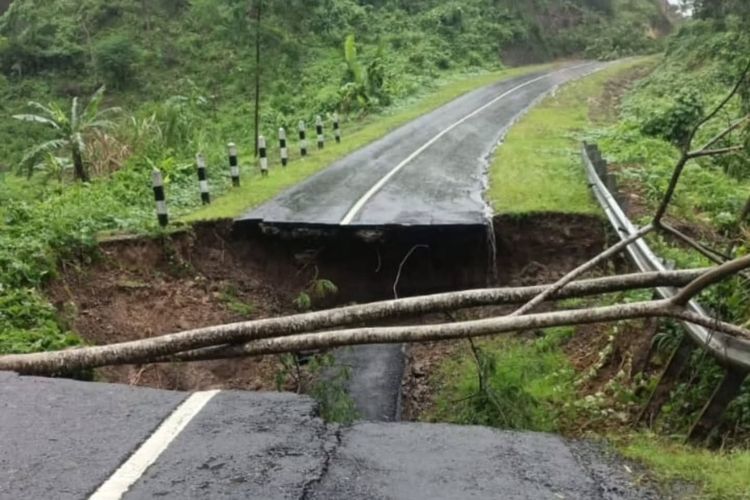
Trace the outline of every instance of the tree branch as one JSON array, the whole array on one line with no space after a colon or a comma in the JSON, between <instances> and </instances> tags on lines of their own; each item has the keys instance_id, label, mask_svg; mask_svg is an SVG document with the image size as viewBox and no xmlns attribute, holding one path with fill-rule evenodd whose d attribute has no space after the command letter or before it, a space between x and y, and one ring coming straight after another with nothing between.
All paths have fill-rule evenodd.
<instances>
[{"instance_id":1,"label":"tree branch","mask_svg":"<svg viewBox=\"0 0 750 500\"><path fill-rule=\"evenodd\" d=\"M490 305L522 303L547 290L547 286L464 291L352 306L331 310L211 327L134 341L54 352L1 356L0 370L17 371L23 373L52 374L110 365L142 363L178 353L228 344L238 344L257 339L290 335L382 320ZM568 284L548 298L560 299L608 293L617 291L668 286L684 286L708 271L700 270L654 273L643 273L587 280Z\"/></svg>"},{"instance_id":2,"label":"tree branch","mask_svg":"<svg viewBox=\"0 0 750 500\"><path fill-rule=\"evenodd\" d=\"M678 306L684 306L693 298L707 288L717 283L730 276L738 273L750 267L750 255L726 263L717 267L693 281L685 287L671 299L672 303Z\"/></svg>"},{"instance_id":3,"label":"tree branch","mask_svg":"<svg viewBox=\"0 0 750 500\"><path fill-rule=\"evenodd\" d=\"M696 240L688 236L670 225L666 223L661 223L660 228L694 249L716 264L721 264L731 259L731 257L711 248Z\"/></svg>"},{"instance_id":4,"label":"tree branch","mask_svg":"<svg viewBox=\"0 0 750 500\"><path fill-rule=\"evenodd\" d=\"M725 137L738 128L750 120L750 115L748 115L731 124L730 126L725 129L716 136L710 140L702 147L697 151L703 151L707 150L713 146Z\"/></svg>"},{"instance_id":5,"label":"tree branch","mask_svg":"<svg viewBox=\"0 0 750 500\"><path fill-rule=\"evenodd\" d=\"M656 317L667 317L710 325L713 330L733 335L740 334L750 339L750 331L698 315L694 316L667 300L643 302L594 308L531 314L520 316L510 316L448 324L393 327L366 328L315 333L255 341L241 346L234 346L209 353L187 353L161 361L195 361L276 354L282 353L323 349L355 345L393 343L410 343L432 341L440 341L496 335L521 330L532 330L563 326L609 322Z\"/></svg>"},{"instance_id":6,"label":"tree branch","mask_svg":"<svg viewBox=\"0 0 750 500\"><path fill-rule=\"evenodd\" d=\"M585 272L591 269L622 251L630 245L650 232L654 229L654 225L648 225L637 231L636 233L614 245L587 262L568 273L555 283L523 306L512 313L511 316L519 316L525 314L530 311Z\"/></svg>"},{"instance_id":7,"label":"tree branch","mask_svg":"<svg viewBox=\"0 0 750 500\"><path fill-rule=\"evenodd\" d=\"M690 134L687 146L689 148L699 130L719 113L739 91L742 85L750 72L750 60L741 73L730 93L715 107L713 111L703 118L696 126Z\"/></svg>"},{"instance_id":8,"label":"tree branch","mask_svg":"<svg viewBox=\"0 0 750 500\"><path fill-rule=\"evenodd\" d=\"M744 150L744 146L739 145L718 149L700 150L688 153L687 155L688 159L694 159L702 157L715 156L739 152Z\"/></svg>"},{"instance_id":9,"label":"tree branch","mask_svg":"<svg viewBox=\"0 0 750 500\"><path fill-rule=\"evenodd\" d=\"M682 149L682 154L675 167L666 192L658 208L653 221L654 225L659 226L663 218L674 195L675 190L686 165L691 158L690 149L697 133L704 125L716 116L737 93L741 87L750 71L750 61L746 67L745 67L732 90L719 104L714 110L699 121L690 134L688 139L685 145ZM719 134L719 141L723 134ZM699 153L700 150L691 154ZM728 134L730 132L724 131Z\"/></svg>"}]
</instances>

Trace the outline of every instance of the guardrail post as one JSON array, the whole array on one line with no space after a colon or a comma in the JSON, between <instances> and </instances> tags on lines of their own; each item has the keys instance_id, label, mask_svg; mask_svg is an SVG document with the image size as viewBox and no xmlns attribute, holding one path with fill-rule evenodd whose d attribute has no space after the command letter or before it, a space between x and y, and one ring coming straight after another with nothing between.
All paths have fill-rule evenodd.
<instances>
[{"instance_id":1,"label":"guardrail post","mask_svg":"<svg viewBox=\"0 0 750 500\"><path fill-rule=\"evenodd\" d=\"M152 172L152 182L156 206L156 211L160 227L166 227L168 224L168 213L162 175L160 171L155 168Z\"/></svg>"},{"instance_id":2,"label":"guardrail post","mask_svg":"<svg viewBox=\"0 0 750 500\"><path fill-rule=\"evenodd\" d=\"M285 129L283 127L279 129L278 135L279 137L280 153L281 163L283 167L286 167L288 163L288 155L287 138Z\"/></svg>"},{"instance_id":3,"label":"guardrail post","mask_svg":"<svg viewBox=\"0 0 750 500\"><path fill-rule=\"evenodd\" d=\"M618 187L617 176L614 174L606 172L604 179L605 185L608 191L617 199L619 195L619 189ZM607 169L607 164L605 161L605 169Z\"/></svg>"},{"instance_id":4,"label":"guardrail post","mask_svg":"<svg viewBox=\"0 0 750 500\"><path fill-rule=\"evenodd\" d=\"M240 175L238 159L238 154L237 147L235 143L230 142L228 145L228 149L230 169L230 173L232 181L232 185L235 187L240 187Z\"/></svg>"},{"instance_id":5,"label":"guardrail post","mask_svg":"<svg viewBox=\"0 0 750 500\"><path fill-rule=\"evenodd\" d=\"M299 121L299 125L300 153L303 158L307 155L307 149L306 130L306 126L304 121Z\"/></svg>"},{"instance_id":6,"label":"guardrail post","mask_svg":"<svg viewBox=\"0 0 750 500\"><path fill-rule=\"evenodd\" d=\"M703 442L708 438L712 431L721 423L721 419L727 407L739 394L741 387L749 373L730 368L726 372L725 376L719 385L715 390L707 404L703 408L699 417L690 430L688 437L689 440L696 443Z\"/></svg>"},{"instance_id":7,"label":"guardrail post","mask_svg":"<svg viewBox=\"0 0 750 500\"><path fill-rule=\"evenodd\" d=\"M678 346L672 354L666 367L660 377L656 387L650 396L645 406L637 418L637 422L641 423L645 422L650 427L658 416L664 403L668 400L671 391L688 365L691 356L695 348L694 344L685 334Z\"/></svg>"},{"instance_id":8,"label":"guardrail post","mask_svg":"<svg viewBox=\"0 0 750 500\"><path fill-rule=\"evenodd\" d=\"M196 155L196 160L198 175L201 198L203 205L210 204L210 197L207 177L206 164L205 158L201 152Z\"/></svg>"}]
</instances>

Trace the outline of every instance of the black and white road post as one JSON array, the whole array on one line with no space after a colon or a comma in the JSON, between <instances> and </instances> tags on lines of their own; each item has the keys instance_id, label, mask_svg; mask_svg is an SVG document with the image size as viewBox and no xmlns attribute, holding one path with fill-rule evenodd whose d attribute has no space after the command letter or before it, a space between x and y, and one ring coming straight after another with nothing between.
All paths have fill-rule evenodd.
<instances>
[{"instance_id":1,"label":"black and white road post","mask_svg":"<svg viewBox=\"0 0 750 500\"><path fill-rule=\"evenodd\" d=\"M152 182L156 205L156 209L159 225L165 228L168 224L168 216L165 193L162 175L159 170L154 169L152 172Z\"/></svg>"},{"instance_id":2,"label":"black and white road post","mask_svg":"<svg viewBox=\"0 0 750 500\"><path fill-rule=\"evenodd\" d=\"M341 133L340 128L339 117L338 113L334 113L333 118L333 126L335 139L336 143L340 143L341 141Z\"/></svg>"},{"instance_id":3,"label":"black and white road post","mask_svg":"<svg viewBox=\"0 0 750 500\"><path fill-rule=\"evenodd\" d=\"M230 169L230 173L232 181L232 185L235 187L240 187L240 173L238 159L238 152L237 147L235 143L229 143L228 146L229 159Z\"/></svg>"},{"instance_id":4,"label":"black and white road post","mask_svg":"<svg viewBox=\"0 0 750 500\"><path fill-rule=\"evenodd\" d=\"M284 128L280 128L278 133L279 139L280 151L281 163L283 167L286 167L288 163L288 152L286 132Z\"/></svg>"},{"instance_id":5,"label":"black and white road post","mask_svg":"<svg viewBox=\"0 0 750 500\"><path fill-rule=\"evenodd\" d=\"M258 140L259 150L259 161L261 173L264 177L268 175L268 170L267 149L266 140L264 136L259 136Z\"/></svg>"},{"instance_id":6,"label":"black and white road post","mask_svg":"<svg viewBox=\"0 0 750 500\"><path fill-rule=\"evenodd\" d=\"M206 167L206 163L205 158L201 152L196 155L196 160L200 190L202 203L205 205L210 204L210 197L207 176Z\"/></svg>"},{"instance_id":7,"label":"black and white road post","mask_svg":"<svg viewBox=\"0 0 750 500\"><path fill-rule=\"evenodd\" d=\"M318 149L324 149L325 141L323 127L323 122L322 118L319 114L316 118L317 145Z\"/></svg>"},{"instance_id":8,"label":"black and white road post","mask_svg":"<svg viewBox=\"0 0 750 500\"><path fill-rule=\"evenodd\" d=\"M301 156L306 156L307 154L306 126L304 121L300 121L299 124L300 151Z\"/></svg>"}]
</instances>

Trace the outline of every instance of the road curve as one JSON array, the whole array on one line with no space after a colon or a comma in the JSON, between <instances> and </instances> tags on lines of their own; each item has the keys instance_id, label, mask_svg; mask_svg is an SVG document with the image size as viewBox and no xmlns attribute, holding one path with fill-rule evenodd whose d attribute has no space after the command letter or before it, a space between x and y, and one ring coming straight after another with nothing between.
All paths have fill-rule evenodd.
<instances>
[{"instance_id":1,"label":"road curve","mask_svg":"<svg viewBox=\"0 0 750 500\"><path fill-rule=\"evenodd\" d=\"M505 80L467 94L401 127L382 138L336 162L326 169L241 217L238 221L259 222L277 225L320 226L330 225L383 226L484 225L488 211L483 198L486 181L487 158L519 116L544 96L562 84L602 68L604 64L588 62L565 65L562 69Z\"/></svg>"}]
</instances>

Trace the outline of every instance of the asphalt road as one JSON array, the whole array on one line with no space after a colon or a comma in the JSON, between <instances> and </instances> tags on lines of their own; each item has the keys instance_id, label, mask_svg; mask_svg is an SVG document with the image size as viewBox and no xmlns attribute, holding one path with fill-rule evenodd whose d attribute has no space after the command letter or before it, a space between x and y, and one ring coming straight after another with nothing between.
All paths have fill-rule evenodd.
<instances>
[{"instance_id":1,"label":"asphalt road","mask_svg":"<svg viewBox=\"0 0 750 500\"><path fill-rule=\"evenodd\" d=\"M411 499L633 499L656 498L653 494L634 485L634 478L623 463L587 443L572 443L548 434L505 432L480 427L395 423L362 423L346 428L325 424L317 416L315 403L308 398L291 394L218 392L189 417L181 416L177 430L160 448L152 446L164 427L198 395L101 384L32 378L0 373L0 499L87 499L104 484L114 484L101 499L167 499ZM152 465L140 470L131 464L152 454ZM124 484L123 495L111 493Z\"/></svg>"},{"instance_id":2,"label":"asphalt road","mask_svg":"<svg viewBox=\"0 0 750 500\"><path fill-rule=\"evenodd\" d=\"M487 215L487 206L483 199L486 182L487 159L514 121L539 99L560 85L602 67L600 63L578 63L561 70L509 79L467 94L405 125L358 151L336 162L328 168L243 216L238 220L280 225L324 225L384 226L484 225Z\"/></svg>"},{"instance_id":3,"label":"asphalt road","mask_svg":"<svg viewBox=\"0 0 750 500\"><path fill-rule=\"evenodd\" d=\"M486 187L488 158L517 119L541 99L560 85L603 68L603 63L576 63L554 71L528 75L499 82L467 94L401 127L382 138L335 163L325 170L297 185L239 219L243 222L288 226L339 226L366 227L402 226L486 226L489 209L483 198ZM348 389L362 418L371 421L393 421L399 419L399 401L403 356L400 346L374 345L337 351L337 363L351 366L351 376Z\"/></svg>"}]
</instances>

